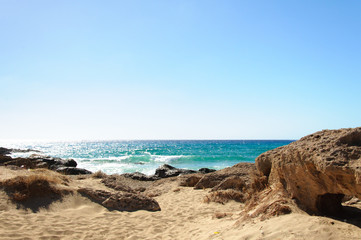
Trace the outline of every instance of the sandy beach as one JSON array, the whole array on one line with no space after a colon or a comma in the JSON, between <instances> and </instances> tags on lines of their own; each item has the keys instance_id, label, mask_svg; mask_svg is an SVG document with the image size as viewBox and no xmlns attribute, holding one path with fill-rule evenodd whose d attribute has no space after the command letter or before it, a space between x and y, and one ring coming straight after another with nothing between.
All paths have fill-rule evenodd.
<instances>
[{"instance_id":1,"label":"sandy beach","mask_svg":"<svg viewBox=\"0 0 361 240\"><path fill-rule=\"evenodd\" d=\"M66 177L69 182L65 185L60 184L58 188L64 188L75 191L65 196L62 200L55 201L46 207L40 208L36 213L29 209L19 208L10 201L8 196L1 190L0 211L0 239L7 239L358 239L361 234L360 228L351 224L325 217L313 216L300 212L275 217L261 221L257 218L240 221L244 208L243 204L233 201L223 204L213 202L209 203L204 203L204 198L210 190L196 190L192 188L179 186L180 176L163 180L159 183L148 183L149 191L156 192L154 199L159 203L162 211L152 212L142 210L130 212L110 210L92 201L76 192L77 188L90 186L99 189L107 189L98 179L91 176L83 177ZM0 167L0 182L19 176L25 176L43 174L45 170L14 170L4 167ZM57 177L64 177L59 174L51 172Z\"/></svg>"}]
</instances>

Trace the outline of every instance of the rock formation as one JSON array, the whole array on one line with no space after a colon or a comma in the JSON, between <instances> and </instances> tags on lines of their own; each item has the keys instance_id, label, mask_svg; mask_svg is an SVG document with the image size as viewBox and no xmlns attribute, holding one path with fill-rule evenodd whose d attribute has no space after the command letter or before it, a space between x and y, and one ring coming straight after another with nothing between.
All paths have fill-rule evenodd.
<instances>
[{"instance_id":1,"label":"rock formation","mask_svg":"<svg viewBox=\"0 0 361 240\"><path fill-rule=\"evenodd\" d=\"M167 164L163 164L156 169L155 174L149 176L139 172L129 173L122 174L122 176L136 180L143 181L153 181L158 180L164 178L174 177L176 176L189 174L196 173L200 173L205 174L210 173L215 171L217 170L206 168L202 168L197 171L186 169L184 169L176 168L172 166Z\"/></svg>"},{"instance_id":2,"label":"rock formation","mask_svg":"<svg viewBox=\"0 0 361 240\"><path fill-rule=\"evenodd\" d=\"M220 170L206 174L195 174L184 176L180 184L182 186L194 187L196 189L212 188L213 191L231 189L240 190L251 183L251 175L256 169L255 164L251 163L239 163L235 165L221 170Z\"/></svg>"},{"instance_id":3,"label":"rock formation","mask_svg":"<svg viewBox=\"0 0 361 240\"><path fill-rule=\"evenodd\" d=\"M101 204L105 207L115 210L124 211L135 211L139 210L156 211L161 211L160 207L157 201L152 198L146 196L139 193L135 194L130 192L118 192L114 193L103 190L96 190L88 188L80 188L78 192L88 197L94 201Z\"/></svg>"},{"instance_id":4,"label":"rock formation","mask_svg":"<svg viewBox=\"0 0 361 240\"><path fill-rule=\"evenodd\" d=\"M64 174L71 175L90 174L93 173L85 169L75 167L77 166L76 160L71 159L64 159L52 157L44 155L37 154L33 154L28 157L24 158L13 158L7 155L13 152L39 152L39 151L27 149L27 150L14 149L0 148L0 164L5 165L12 165L20 167L28 168L32 169L37 168L45 168L59 172Z\"/></svg>"},{"instance_id":5,"label":"rock formation","mask_svg":"<svg viewBox=\"0 0 361 240\"><path fill-rule=\"evenodd\" d=\"M260 155L256 160L257 169L268 178L268 184L272 189L282 188L288 197L294 199L298 206L309 212L319 214L328 214L335 215L342 209L341 202L345 195L361 198L361 128L356 128L352 129L326 130L314 133L288 145L267 152Z\"/></svg>"}]
</instances>

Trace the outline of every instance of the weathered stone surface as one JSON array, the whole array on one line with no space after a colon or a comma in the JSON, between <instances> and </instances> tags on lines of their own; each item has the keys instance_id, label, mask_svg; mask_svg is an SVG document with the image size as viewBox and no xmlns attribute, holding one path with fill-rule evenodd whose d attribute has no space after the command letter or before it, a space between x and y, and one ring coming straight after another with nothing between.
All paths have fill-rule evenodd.
<instances>
[{"instance_id":1,"label":"weathered stone surface","mask_svg":"<svg viewBox=\"0 0 361 240\"><path fill-rule=\"evenodd\" d=\"M116 176L108 176L104 178L101 181L104 185L115 190L120 191L128 192L133 193L137 193L133 189L128 186L124 184L120 181L118 179Z\"/></svg>"},{"instance_id":2,"label":"weathered stone surface","mask_svg":"<svg viewBox=\"0 0 361 240\"><path fill-rule=\"evenodd\" d=\"M0 148L0 164L11 166L12 165L16 166L30 169L37 168L45 168L66 174L71 175L87 174L91 174L91 172L85 169L80 168L76 168L77 164L75 160L71 159L66 159L56 158L44 155L38 154L33 154L28 157L24 158L13 158L9 156L6 156L6 154L10 154L12 152L39 152L39 151L28 149L24 150L18 149L12 149Z\"/></svg>"},{"instance_id":3,"label":"weathered stone surface","mask_svg":"<svg viewBox=\"0 0 361 240\"><path fill-rule=\"evenodd\" d=\"M161 211L160 207L157 201L151 198L139 193L136 194L127 192L122 192L112 193L107 191L101 190L96 190L87 188L83 188L78 190L79 193L88 197L94 201L99 203L104 206L111 209L122 211L135 211L139 210L156 211Z\"/></svg>"},{"instance_id":4,"label":"weathered stone surface","mask_svg":"<svg viewBox=\"0 0 361 240\"><path fill-rule=\"evenodd\" d=\"M157 168L154 175L149 176L142 173L137 172L131 173L127 173L120 175L122 176L136 180L145 181L153 181L158 180L164 178L174 177L176 176L188 174L197 173L197 171L185 169L182 169L176 168L167 164L164 164ZM208 171L212 171L212 169L207 169L209 170L203 169L204 172Z\"/></svg>"},{"instance_id":5,"label":"weathered stone surface","mask_svg":"<svg viewBox=\"0 0 361 240\"><path fill-rule=\"evenodd\" d=\"M11 149L7 149L7 148L0 147L0 155L7 155L11 153Z\"/></svg>"},{"instance_id":6,"label":"weathered stone surface","mask_svg":"<svg viewBox=\"0 0 361 240\"><path fill-rule=\"evenodd\" d=\"M190 187L194 187L200 180L203 176L202 174L189 174L191 175L187 175L181 178L180 182L180 186Z\"/></svg>"},{"instance_id":7,"label":"weathered stone surface","mask_svg":"<svg viewBox=\"0 0 361 240\"><path fill-rule=\"evenodd\" d=\"M361 128L355 128L353 129L327 130L314 133L288 145L272 150L260 155L256 160L256 166L264 176L268 177L268 184L272 187L282 187L289 196L297 201L298 206L309 212L323 214L336 214L341 208L341 200L344 195L355 196L361 199Z\"/></svg>"},{"instance_id":8,"label":"weathered stone surface","mask_svg":"<svg viewBox=\"0 0 361 240\"><path fill-rule=\"evenodd\" d=\"M41 155L37 154L33 154L27 158L37 163L46 163L49 168L57 168L57 166L74 167L78 166L77 165L76 161L72 159L66 159L56 158L48 156Z\"/></svg>"},{"instance_id":9,"label":"weathered stone surface","mask_svg":"<svg viewBox=\"0 0 361 240\"><path fill-rule=\"evenodd\" d=\"M136 180L143 181L154 181L160 179L159 177L155 177L154 175L149 176L139 172L135 172L133 173L128 173L122 174L122 176Z\"/></svg>"},{"instance_id":10,"label":"weathered stone surface","mask_svg":"<svg viewBox=\"0 0 361 240\"><path fill-rule=\"evenodd\" d=\"M251 175L256 169L255 164L251 163L240 163L233 166L217 171L204 175L194 187L196 189L210 188L214 188L219 190L223 190L235 187L239 188L240 182L243 185L247 185L251 183Z\"/></svg>"},{"instance_id":11,"label":"weathered stone surface","mask_svg":"<svg viewBox=\"0 0 361 240\"><path fill-rule=\"evenodd\" d=\"M183 174L188 174L195 173L197 172L193 170L183 169L176 168L167 164L163 164L165 165L162 165L156 169L154 176L160 178L165 178L177 176Z\"/></svg>"},{"instance_id":12,"label":"weathered stone surface","mask_svg":"<svg viewBox=\"0 0 361 240\"><path fill-rule=\"evenodd\" d=\"M214 169L205 168L201 168L197 171L204 174L205 174L217 171Z\"/></svg>"},{"instance_id":13,"label":"weathered stone surface","mask_svg":"<svg viewBox=\"0 0 361 240\"><path fill-rule=\"evenodd\" d=\"M61 166L62 167L59 167L51 170L54 170L60 173L62 173L68 175L77 175L92 174L92 172L82 168L69 167L65 167Z\"/></svg>"}]
</instances>

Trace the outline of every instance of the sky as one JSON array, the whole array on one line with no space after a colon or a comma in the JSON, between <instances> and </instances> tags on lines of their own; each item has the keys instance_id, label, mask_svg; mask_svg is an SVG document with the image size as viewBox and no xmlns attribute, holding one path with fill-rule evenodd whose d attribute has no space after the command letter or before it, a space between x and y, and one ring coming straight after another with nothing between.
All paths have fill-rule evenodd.
<instances>
[{"instance_id":1,"label":"sky","mask_svg":"<svg viewBox=\"0 0 361 240\"><path fill-rule=\"evenodd\" d=\"M0 139L71 140L160 139L298 139L319 130L361 126L361 28L361 1L310 1L263 0L237 1L187 0L175 1L67 0L58 1L38 0L0 0Z\"/></svg>"}]
</instances>

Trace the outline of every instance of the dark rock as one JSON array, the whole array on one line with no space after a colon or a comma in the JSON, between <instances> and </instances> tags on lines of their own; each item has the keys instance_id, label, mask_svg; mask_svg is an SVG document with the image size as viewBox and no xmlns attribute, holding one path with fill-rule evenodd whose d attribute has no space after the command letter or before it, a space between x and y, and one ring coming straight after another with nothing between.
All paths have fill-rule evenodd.
<instances>
[{"instance_id":1,"label":"dark rock","mask_svg":"<svg viewBox=\"0 0 361 240\"><path fill-rule=\"evenodd\" d=\"M30 149L11 149L11 152L16 153L23 153L34 152L38 152L38 153L42 151Z\"/></svg>"},{"instance_id":2,"label":"dark rock","mask_svg":"<svg viewBox=\"0 0 361 240\"><path fill-rule=\"evenodd\" d=\"M205 174L217 171L215 169L203 168L202 168L198 170L200 173Z\"/></svg>"},{"instance_id":3,"label":"dark rock","mask_svg":"<svg viewBox=\"0 0 361 240\"><path fill-rule=\"evenodd\" d=\"M0 155L0 164L3 164L12 160L12 158L10 156Z\"/></svg>"},{"instance_id":4,"label":"dark rock","mask_svg":"<svg viewBox=\"0 0 361 240\"><path fill-rule=\"evenodd\" d=\"M112 193L107 191L101 190L95 190L87 188L83 188L78 190L79 193L88 197L94 201L108 208L121 211L135 211L139 210L156 211L161 211L160 207L157 201L140 193L136 194L127 192L122 192Z\"/></svg>"},{"instance_id":5,"label":"dark rock","mask_svg":"<svg viewBox=\"0 0 361 240\"><path fill-rule=\"evenodd\" d=\"M193 170L183 169L179 169L174 167L167 164L165 164L157 168L155 173L154 176L160 178L165 178L177 176L183 174L188 174L195 173L197 172Z\"/></svg>"},{"instance_id":6,"label":"dark rock","mask_svg":"<svg viewBox=\"0 0 361 240\"><path fill-rule=\"evenodd\" d=\"M9 161L3 163L6 165L14 165L20 167L29 168L27 169L31 168L31 169L35 167L35 163L30 159L26 158L13 158L9 159Z\"/></svg>"},{"instance_id":7,"label":"dark rock","mask_svg":"<svg viewBox=\"0 0 361 240\"><path fill-rule=\"evenodd\" d=\"M12 150L11 149L7 149L7 148L0 147L0 155L4 155L2 156L10 154Z\"/></svg>"},{"instance_id":8,"label":"dark rock","mask_svg":"<svg viewBox=\"0 0 361 240\"><path fill-rule=\"evenodd\" d=\"M61 173L68 175L77 175L92 174L92 172L82 168L68 167L61 167L63 166L59 167L51 170L54 170Z\"/></svg>"},{"instance_id":9,"label":"dark rock","mask_svg":"<svg viewBox=\"0 0 361 240\"><path fill-rule=\"evenodd\" d=\"M55 169L59 166L72 167L76 167L77 165L76 161L72 159L66 159L56 158L48 156L34 154L30 156L29 157L29 158L38 163L43 162L47 164L50 169Z\"/></svg>"}]
</instances>

